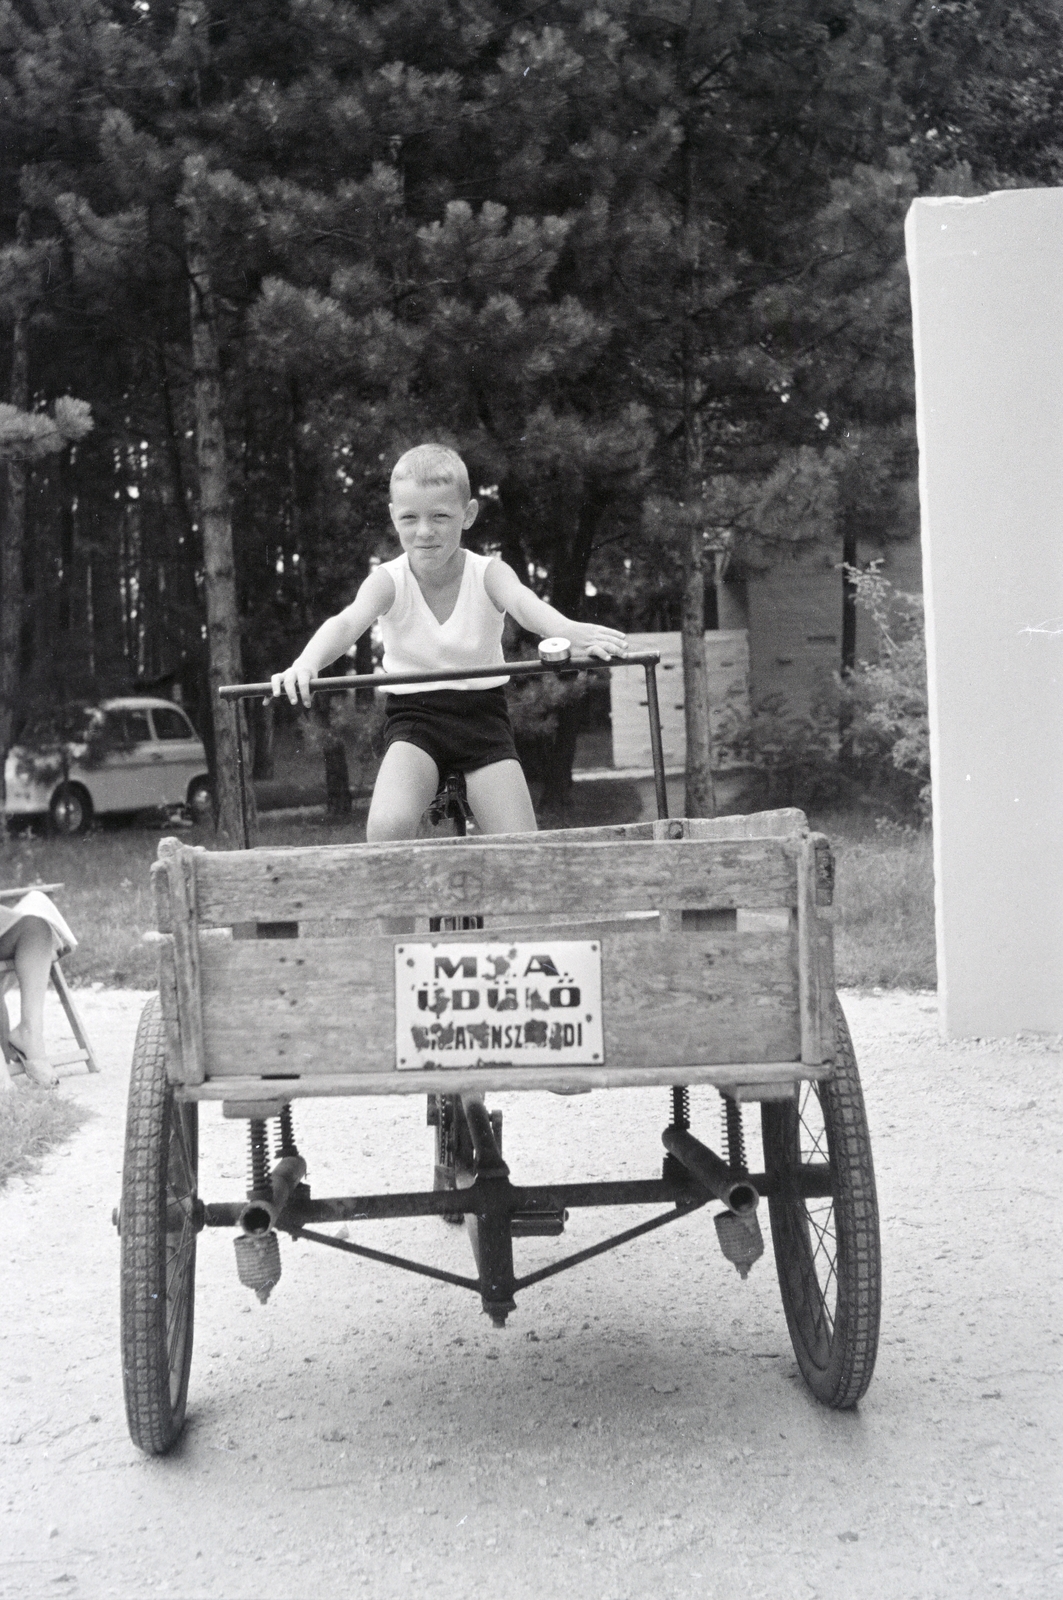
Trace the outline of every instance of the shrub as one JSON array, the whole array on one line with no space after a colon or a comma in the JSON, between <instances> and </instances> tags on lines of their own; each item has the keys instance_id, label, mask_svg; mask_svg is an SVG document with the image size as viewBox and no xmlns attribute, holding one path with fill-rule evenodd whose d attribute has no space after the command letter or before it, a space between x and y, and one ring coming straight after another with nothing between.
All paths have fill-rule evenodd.
<instances>
[{"instance_id":1,"label":"shrub","mask_svg":"<svg viewBox=\"0 0 1063 1600\"><path fill-rule=\"evenodd\" d=\"M886 765L909 780L906 786L924 817L930 813L930 770L926 665L922 597L895 590L880 570L882 561L873 561L864 571L846 564L846 572L856 591L856 601L874 625L879 648L875 662L860 660L841 686L851 717L849 733L853 762L873 771Z\"/></svg>"},{"instance_id":2,"label":"shrub","mask_svg":"<svg viewBox=\"0 0 1063 1600\"><path fill-rule=\"evenodd\" d=\"M825 704L815 705L807 715L796 715L788 710L784 695L765 698L754 707L746 736L745 761L758 772L760 783L758 803L768 807L796 806L807 811L844 805L851 797L852 783L839 761L838 717L835 708ZM727 754L743 748L738 736Z\"/></svg>"}]
</instances>

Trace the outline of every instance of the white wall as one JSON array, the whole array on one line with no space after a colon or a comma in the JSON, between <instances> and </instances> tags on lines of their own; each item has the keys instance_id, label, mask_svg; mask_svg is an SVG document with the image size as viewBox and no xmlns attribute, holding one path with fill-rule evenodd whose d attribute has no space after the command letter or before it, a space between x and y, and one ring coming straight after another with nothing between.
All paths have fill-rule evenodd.
<instances>
[{"instance_id":1,"label":"white wall","mask_svg":"<svg viewBox=\"0 0 1063 1600\"><path fill-rule=\"evenodd\" d=\"M924 582L927 616L939 988L945 1032L954 1037L1063 1029L1063 189L1003 192L979 199L921 199L909 211L906 230L914 319Z\"/></svg>"}]
</instances>

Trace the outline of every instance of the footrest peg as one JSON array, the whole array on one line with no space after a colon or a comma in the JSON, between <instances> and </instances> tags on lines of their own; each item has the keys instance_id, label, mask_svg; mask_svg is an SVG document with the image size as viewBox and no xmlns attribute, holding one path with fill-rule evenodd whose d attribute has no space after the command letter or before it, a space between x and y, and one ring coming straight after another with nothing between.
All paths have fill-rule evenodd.
<instances>
[{"instance_id":1,"label":"footrest peg","mask_svg":"<svg viewBox=\"0 0 1063 1600\"><path fill-rule=\"evenodd\" d=\"M557 1236L563 1233L569 1214L567 1210L558 1211L514 1212L511 1219L512 1237Z\"/></svg>"}]
</instances>

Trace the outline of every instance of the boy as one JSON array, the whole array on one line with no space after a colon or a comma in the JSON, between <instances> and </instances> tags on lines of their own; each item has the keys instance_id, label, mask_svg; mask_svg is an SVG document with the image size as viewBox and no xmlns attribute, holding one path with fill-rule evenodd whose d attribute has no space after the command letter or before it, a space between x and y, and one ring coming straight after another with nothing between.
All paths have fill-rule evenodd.
<instances>
[{"instance_id":1,"label":"boy","mask_svg":"<svg viewBox=\"0 0 1063 1600\"><path fill-rule=\"evenodd\" d=\"M379 618L384 647L383 667L388 674L499 666L499 677L396 687L387 694L384 739L386 748L374 789L367 825L368 842L412 838L446 771L463 771L471 810L482 833L535 832L536 822L527 783L517 757L506 704L502 632L506 613L530 632L567 636L575 651L605 659L626 654L625 636L614 629L571 621L536 596L501 558L481 556L461 545L462 533L474 523L479 505L471 496L467 469L456 451L428 443L403 453L393 469L389 510L403 553L370 572L350 606L323 624L287 671L272 676L273 695L310 705L309 680L344 652Z\"/></svg>"}]
</instances>

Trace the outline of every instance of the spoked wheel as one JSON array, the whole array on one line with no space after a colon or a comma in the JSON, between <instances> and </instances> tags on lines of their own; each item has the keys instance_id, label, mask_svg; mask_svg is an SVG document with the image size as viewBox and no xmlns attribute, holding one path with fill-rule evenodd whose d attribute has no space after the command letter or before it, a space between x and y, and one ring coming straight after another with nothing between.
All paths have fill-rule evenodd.
<instances>
[{"instance_id":1,"label":"spoked wheel","mask_svg":"<svg viewBox=\"0 0 1063 1600\"><path fill-rule=\"evenodd\" d=\"M854 1407L869 1386L876 1358L880 1315L881 1273L877 1202L868 1130L859 1076L847 1025L840 1007L835 1001L835 1072L830 1081L802 1083L798 1102L765 1102L761 1108L765 1166L778 1188L769 1203L774 1249L784 1308L799 1367L812 1392L824 1403L838 1409ZM818 1169L820 1178L829 1177L829 1194L821 1198L809 1196Z\"/></svg>"},{"instance_id":2,"label":"spoked wheel","mask_svg":"<svg viewBox=\"0 0 1063 1600\"><path fill-rule=\"evenodd\" d=\"M436 1127L433 1184L434 1191L448 1191L458 1188L458 1171L471 1172L474 1158L471 1138L458 1096L440 1095L430 1097L430 1118ZM448 1214L443 1217L445 1223L462 1226L465 1220L461 1213Z\"/></svg>"},{"instance_id":3,"label":"spoked wheel","mask_svg":"<svg viewBox=\"0 0 1063 1600\"><path fill-rule=\"evenodd\" d=\"M131 1439L144 1452L162 1455L176 1443L184 1423L193 1340L195 1261L200 1208L197 1195L198 1105L176 1103L166 1074L164 1029L157 995L146 1003L137 1032L129 1094L121 1209L121 1343L126 1410Z\"/></svg>"}]
</instances>

